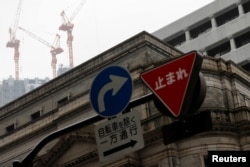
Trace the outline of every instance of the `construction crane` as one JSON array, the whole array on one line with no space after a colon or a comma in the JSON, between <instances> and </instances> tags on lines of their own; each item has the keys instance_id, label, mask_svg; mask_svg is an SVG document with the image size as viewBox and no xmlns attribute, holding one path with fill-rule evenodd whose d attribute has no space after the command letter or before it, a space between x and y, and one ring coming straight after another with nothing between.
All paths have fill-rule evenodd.
<instances>
[{"instance_id":1,"label":"construction crane","mask_svg":"<svg viewBox=\"0 0 250 167\"><path fill-rule=\"evenodd\" d=\"M26 33L33 38L45 45L51 48L50 52L52 57L52 59L51 64L53 73L53 77L54 79L57 75L56 74L56 68L57 60L56 55L62 53L63 51L63 50L60 46L60 35L58 34L57 33L53 43L51 44L40 37L29 31L21 27L18 28L22 30Z\"/></svg>"},{"instance_id":2,"label":"construction crane","mask_svg":"<svg viewBox=\"0 0 250 167\"><path fill-rule=\"evenodd\" d=\"M14 48L14 54L15 70L15 79L18 80L19 80L19 57L20 55L19 50L20 40L16 39L16 32L19 21L21 10L22 0L20 0L17 8L16 13L15 20L12 28L9 28L10 40L7 42L6 47L13 48Z\"/></svg>"},{"instance_id":3,"label":"construction crane","mask_svg":"<svg viewBox=\"0 0 250 167\"><path fill-rule=\"evenodd\" d=\"M67 33L67 43L69 51L69 64L70 68L73 68L74 64L73 66L73 49L72 45L73 37L72 32L74 25L72 22L74 18L80 10L83 5L85 4L86 0L81 0L81 2L77 7L72 14L70 18L69 19L63 10L61 13L62 20L62 24L59 28L59 30L66 31Z\"/></svg>"}]
</instances>

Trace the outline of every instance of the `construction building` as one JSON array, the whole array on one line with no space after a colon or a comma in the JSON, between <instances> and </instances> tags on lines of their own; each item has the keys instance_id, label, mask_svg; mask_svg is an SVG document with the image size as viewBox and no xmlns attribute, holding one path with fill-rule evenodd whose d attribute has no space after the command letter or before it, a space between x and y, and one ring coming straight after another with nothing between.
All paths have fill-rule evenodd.
<instances>
[{"instance_id":1,"label":"construction building","mask_svg":"<svg viewBox=\"0 0 250 167\"><path fill-rule=\"evenodd\" d=\"M2 81L2 82L0 85L0 106L2 106L23 95L43 84L50 80L48 79L50 78L41 79L37 78L31 79L27 79L27 78L22 80L22 79L17 80L10 76L8 79Z\"/></svg>"},{"instance_id":2,"label":"construction building","mask_svg":"<svg viewBox=\"0 0 250 167\"><path fill-rule=\"evenodd\" d=\"M93 167L123 167L127 166L140 167L183 167L192 166L203 167L207 166L207 159L208 151L229 150L233 151L246 150L250 150L250 74L244 70L231 60L227 61L219 57L214 58L204 55L201 72L205 78L206 86L206 95L204 101L196 114L208 112L211 117L212 125L212 129L194 135L177 140L165 145L162 138L167 134L162 133L162 126L171 124L179 119L160 113L152 99L144 102L131 108L127 112L137 112L140 114L144 145L142 149L129 154L120 155L108 161L99 161L98 149L96 143L94 129L96 122L59 136L47 144L35 155L32 163L34 167L84 167L88 166ZM123 67L129 71L134 83L134 87L131 101L142 98L151 93L151 92L141 80L140 74L145 71L151 69L169 61L176 57L183 55L183 53L146 32L142 32L132 37L61 75L0 108L0 167L10 167L13 161L17 160L21 161L27 157L40 141L50 134L56 131L81 121L86 121L96 116L96 112L91 107L89 94L90 88L94 78L104 69L109 66L118 65ZM101 120L104 122L109 120ZM173 133L177 130L173 129Z\"/></svg>"},{"instance_id":3,"label":"construction building","mask_svg":"<svg viewBox=\"0 0 250 167\"><path fill-rule=\"evenodd\" d=\"M2 81L0 84L0 107L25 94L42 85L50 80L48 77L44 78L45 79L36 78L32 79L28 78L22 79L17 80L11 76L7 79L3 80ZM58 66L57 73L58 76L70 70L70 68L65 66L62 64Z\"/></svg>"},{"instance_id":4,"label":"construction building","mask_svg":"<svg viewBox=\"0 0 250 167\"><path fill-rule=\"evenodd\" d=\"M188 52L191 50L195 50L199 51L204 55L208 55L214 57L221 57L226 60L232 60L250 72L250 58L249 54L250 48L250 28L249 30L250 22L250 0L214 0L213 2L197 10L170 24L169 24L153 33L157 37L184 52ZM175 10L178 12L178 9Z\"/></svg>"}]
</instances>

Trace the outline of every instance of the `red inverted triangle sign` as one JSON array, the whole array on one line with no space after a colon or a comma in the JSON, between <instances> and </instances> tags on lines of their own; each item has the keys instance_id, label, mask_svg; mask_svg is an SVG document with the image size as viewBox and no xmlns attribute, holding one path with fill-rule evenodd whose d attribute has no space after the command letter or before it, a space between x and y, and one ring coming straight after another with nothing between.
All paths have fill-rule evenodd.
<instances>
[{"instance_id":1,"label":"red inverted triangle sign","mask_svg":"<svg viewBox=\"0 0 250 167\"><path fill-rule=\"evenodd\" d=\"M195 62L197 56L196 52L192 52L188 54L180 57L172 61L160 66L145 72L141 74L141 78L143 81L151 90L158 98L168 109L176 118L180 115L186 94L187 90L189 86L191 75L192 75Z\"/></svg>"}]
</instances>

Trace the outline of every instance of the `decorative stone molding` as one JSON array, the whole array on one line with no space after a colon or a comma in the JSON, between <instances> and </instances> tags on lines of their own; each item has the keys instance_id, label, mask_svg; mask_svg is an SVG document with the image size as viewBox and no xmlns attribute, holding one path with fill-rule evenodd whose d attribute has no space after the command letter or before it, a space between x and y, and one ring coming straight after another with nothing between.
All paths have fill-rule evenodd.
<instances>
[{"instance_id":1,"label":"decorative stone molding","mask_svg":"<svg viewBox=\"0 0 250 167\"><path fill-rule=\"evenodd\" d=\"M49 150L48 149L48 153L36 158L36 160L34 161L36 165L34 166L41 167L48 166L52 165L55 161L71 147L75 142L80 141L95 143L95 137L88 134L84 135L77 134L73 134L60 138L58 142ZM72 163L74 166L75 164L84 163L92 159L97 157L97 151L93 151L85 155L83 155L75 159L71 160L63 165L63 166L67 167L71 167Z\"/></svg>"}]
</instances>

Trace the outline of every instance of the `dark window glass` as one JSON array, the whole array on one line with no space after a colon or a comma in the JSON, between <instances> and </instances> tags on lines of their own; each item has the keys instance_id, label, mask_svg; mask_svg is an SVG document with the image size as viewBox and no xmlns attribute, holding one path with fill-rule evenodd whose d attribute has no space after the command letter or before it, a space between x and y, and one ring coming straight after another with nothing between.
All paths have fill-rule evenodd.
<instances>
[{"instance_id":1,"label":"dark window glass","mask_svg":"<svg viewBox=\"0 0 250 167\"><path fill-rule=\"evenodd\" d=\"M15 124L12 124L8 126L7 125L6 130L8 132L13 132L11 131L15 130Z\"/></svg>"},{"instance_id":2,"label":"dark window glass","mask_svg":"<svg viewBox=\"0 0 250 167\"><path fill-rule=\"evenodd\" d=\"M39 111L36 112L32 114L31 115L32 120L34 120L40 117L41 116L41 112Z\"/></svg>"},{"instance_id":3,"label":"dark window glass","mask_svg":"<svg viewBox=\"0 0 250 167\"><path fill-rule=\"evenodd\" d=\"M243 9L245 13L249 12L250 10L250 1L247 1L247 2L243 4Z\"/></svg>"},{"instance_id":4,"label":"dark window glass","mask_svg":"<svg viewBox=\"0 0 250 167\"><path fill-rule=\"evenodd\" d=\"M186 38L184 33L171 40L165 42L173 46L177 46L180 45L186 41Z\"/></svg>"},{"instance_id":5,"label":"dark window glass","mask_svg":"<svg viewBox=\"0 0 250 167\"><path fill-rule=\"evenodd\" d=\"M250 63L248 63L242 66L242 68L243 68L249 72L250 72Z\"/></svg>"},{"instance_id":6,"label":"dark window glass","mask_svg":"<svg viewBox=\"0 0 250 167\"><path fill-rule=\"evenodd\" d=\"M190 30L190 35L192 39L193 39L199 36L199 35L204 33L210 30L211 30L212 26L211 22L210 20L206 22L197 27Z\"/></svg>"},{"instance_id":7,"label":"dark window glass","mask_svg":"<svg viewBox=\"0 0 250 167\"><path fill-rule=\"evenodd\" d=\"M216 21L218 26L220 26L234 19L239 16L238 8L237 7L221 15L216 17Z\"/></svg>"},{"instance_id":8,"label":"dark window glass","mask_svg":"<svg viewBox=\"0 0 250 167\"><path fill-rule=\"evenodd\" d=\"M250 42L250 31L248 32L247 32L235 38L235 43L237 48L241 47L241 46L245 45Z\"/></svg>"},{"instance_id":9,"label":"dark window glass","mask_svg":"<svg viewBox=\"0 0 250 167\"><path fill-rule=\"evenodd\" d=\"M208 55L213 57L216 56L221 56L229 52L230 52L231 48L230 46L230 42L228 42L230 41L226 42L209 50L207 51Z\"/></svg>"},{"instance_id":10,"label":"dark window glass","mask_svg":"<svg viewBox=\"0 0 250 167\"><path fill-rule=\"evenodd\" d=\"M68 101L69 98L67 97L65 97L57 101L58 105L62 104Z\"/></svg>"}]
</instances>

